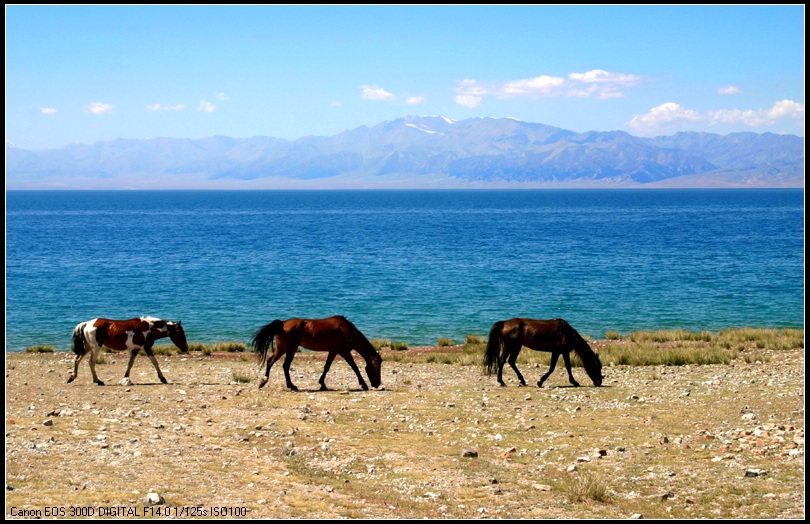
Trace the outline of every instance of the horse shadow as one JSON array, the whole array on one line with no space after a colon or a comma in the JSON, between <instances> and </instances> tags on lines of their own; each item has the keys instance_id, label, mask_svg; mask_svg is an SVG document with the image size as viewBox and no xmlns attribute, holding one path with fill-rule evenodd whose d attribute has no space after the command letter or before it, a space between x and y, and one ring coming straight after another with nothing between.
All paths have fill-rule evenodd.
<instances>
[{"instance_id":1,"label":"horse shadow","mask_svg":"<svg viewBox=\"0 0 810 524\"><path fill-rule=\"evenodd\" d=\"M327 389L299 387L297 390L292 390L285 388L280 389L279 391L286 391L292 393L323 393L327 394L329 393L336 394L360 392L373 391L383 391L382 387L378 390L373 388L366 390L359 387L355 388L331 388Z\"/></svg>"}]
</instances>

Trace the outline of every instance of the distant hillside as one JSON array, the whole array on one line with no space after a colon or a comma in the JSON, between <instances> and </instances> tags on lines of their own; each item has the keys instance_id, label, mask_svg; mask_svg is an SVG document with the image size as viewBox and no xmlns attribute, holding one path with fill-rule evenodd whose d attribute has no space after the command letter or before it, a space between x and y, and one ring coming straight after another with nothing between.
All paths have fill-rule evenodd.
<instances>
[{"instance_id":1,"label":"distant hillside","mask_svg":"<svg viewBox=\"0 0 810 524\"><path fill-rule=\"evenodd\" d=\"M161 138L144 140L120 139L88 145L73 144L60 149L29 151L6 145L6 189L66 188L111 189L138 188L387 188L549 187L804 187L804 138L792 135L736 133L725 136L707 133L682 133L652 138L638 138L621 131L577 133L550 126L507 118L475 118L455 122L439 116L410 116L369 127L365 126L328 137L306 137L292 141L267 137L239 139L218 136L199 140Z\"/></svg>"}]
</instances>

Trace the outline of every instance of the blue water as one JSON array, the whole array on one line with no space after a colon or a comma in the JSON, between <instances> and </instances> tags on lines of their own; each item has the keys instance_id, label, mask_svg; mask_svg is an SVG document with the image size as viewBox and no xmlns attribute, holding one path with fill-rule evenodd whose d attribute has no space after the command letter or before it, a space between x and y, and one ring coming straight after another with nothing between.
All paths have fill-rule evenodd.
<instances>
[{"instance_id":1,"label":"blue water","mask_svg":"<svg viewBox=\"0 0 810 524\"><path fill-rule=\"evenodd\" d=\"M94 317L127 318L146 314L183 322L190 342L247 341L258 327L276 318L346 315L368 336L416 345L435 344L441 336L462 341L467 334L485 335L494 321L517 316L541 318L564 317L583 335L603 339L606 332L668 329L713 330L740 327L804 327L804 195L803 190L743 190L333 191L6 191L6 352L42 344L67 350L74 325Z\"/></svg>"}]
</instances>

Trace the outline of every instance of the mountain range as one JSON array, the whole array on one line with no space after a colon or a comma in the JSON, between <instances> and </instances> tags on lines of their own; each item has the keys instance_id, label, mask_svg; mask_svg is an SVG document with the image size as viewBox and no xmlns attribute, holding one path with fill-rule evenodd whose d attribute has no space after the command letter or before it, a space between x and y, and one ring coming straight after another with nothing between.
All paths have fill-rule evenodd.
<instances>
[{"instance_id":1,"label":"mountain range","mask_svg":"<svg viewBox=\"0 0 810 524\"><path fill-rule=\"evenodd\" d=\"M293 141L270 137L234 138L218 136L201 139L120 139L92 144L72 144L59 149L25 150L6 143L6 189L164 189L383 188L470 188L569 187L573 188L664 187L804 187L804 138L793 135L759 134L746 132L723 135L693 132L650 138L636 137L621 131L579 133L537 123L529 123L510 118L477 118L455 121L439 116L409 116L371 126L364 126L327 137L308 136Z\"/></svg>"}]
</instances>

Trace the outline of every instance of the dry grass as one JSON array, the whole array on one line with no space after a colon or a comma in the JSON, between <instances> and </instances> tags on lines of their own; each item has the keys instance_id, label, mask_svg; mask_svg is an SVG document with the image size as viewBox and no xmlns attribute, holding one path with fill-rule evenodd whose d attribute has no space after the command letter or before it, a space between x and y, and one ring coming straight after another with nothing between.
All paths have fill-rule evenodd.
<instances>
[{"instance_id":1,"label":"dry grass","mask_svg":"<svg viewBox=\"0 0 810 524\"><path fill-rule=\"evenodd\" d=\"M483 374L474 350L460 346L383 351L383 388L362 392L350 368L338 358L326 379L331 391L317 391L324 356L301 352L293 363L292 379L302 391L286 391L280 364L273 368L266 388L256 388L257 363L237 354L222 353L161 356L157 358L170 384L160 384L148 360L139 356L132 371L133 386L117 386L126 366L126 356L108 354L97 372L108 386L95 386L83 361L76 382L65 384L73 359L66 352L6 354L6 516L12 508L44 511L45 507L135 508L143 517L145 493L153 489L165 498L164 512L190 506L208 508L245 509L248 518L627 518L637 514L647 518L804 518L804 347L769 348L741 339L727 363L700 365L606 365L604 388L592 388L581 367L573 370L584 387L570 388L562 364L542 389L516 387L515 375L505 370L505 389ZM519 366L531 385L545 369L538 353L523 350ZM623 351L628 339L591 342L604 355ZM643 341L664 350L673 341Z\"/></svg>"}]
</instances>

